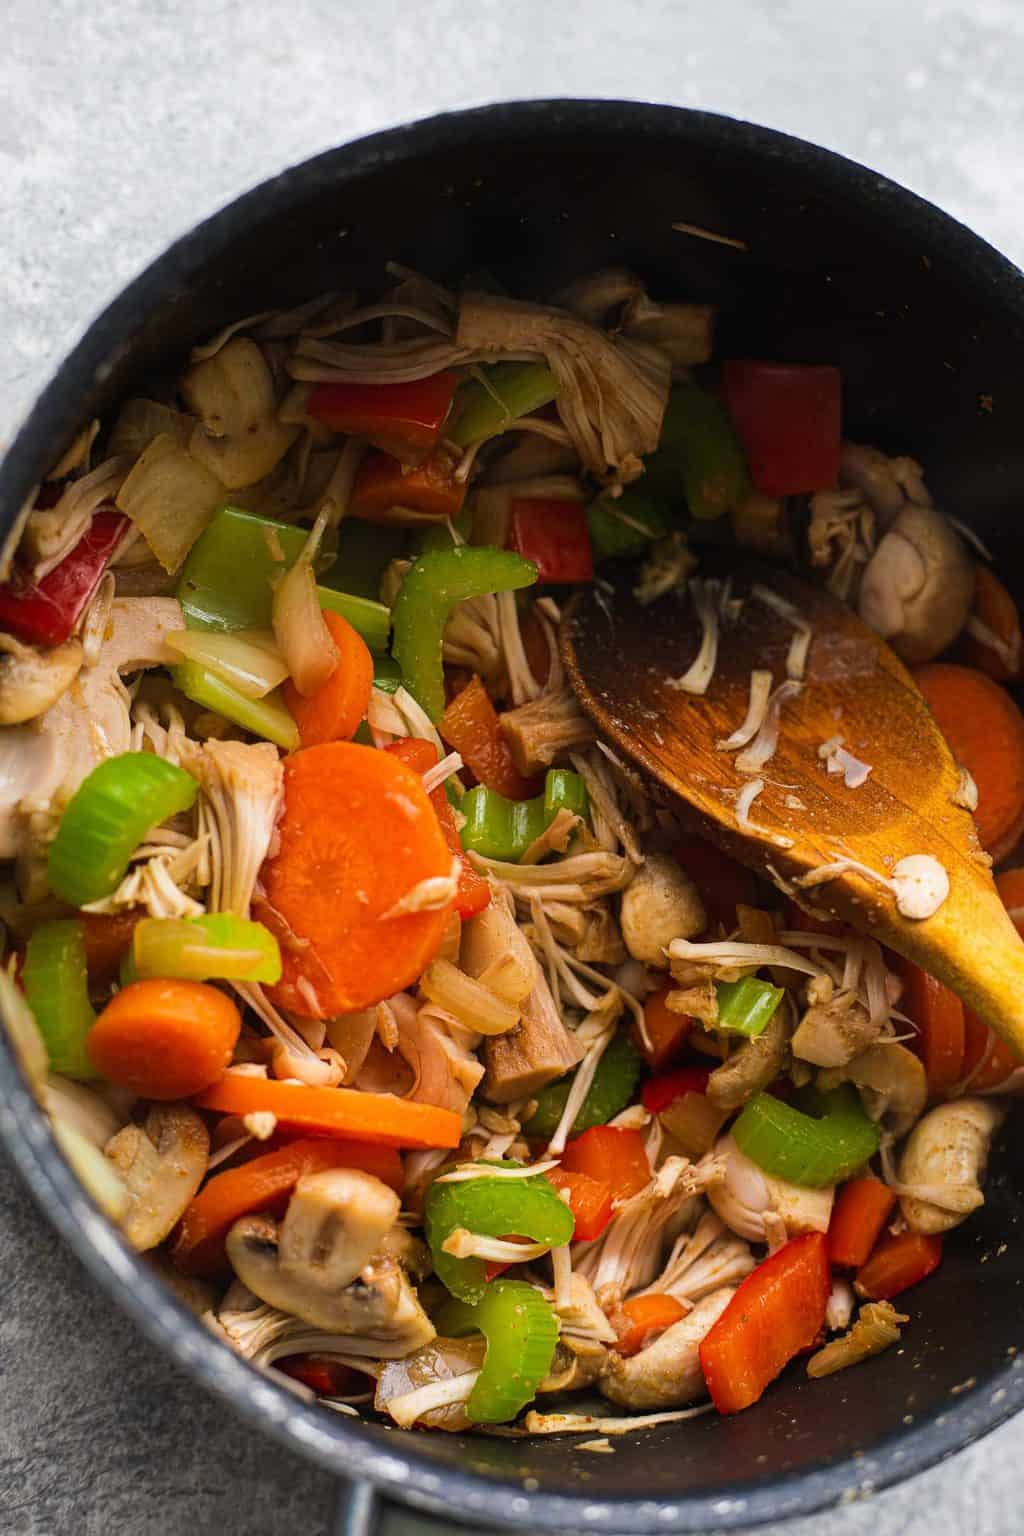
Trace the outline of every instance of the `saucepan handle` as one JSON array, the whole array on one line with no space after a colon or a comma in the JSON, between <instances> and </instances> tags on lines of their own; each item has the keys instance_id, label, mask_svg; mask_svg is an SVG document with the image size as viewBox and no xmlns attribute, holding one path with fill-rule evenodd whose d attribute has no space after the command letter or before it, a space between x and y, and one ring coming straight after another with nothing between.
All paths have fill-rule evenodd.
<instances>
[{"instance_id":1,"label":"saucepan handle","mask_svg":"<svg viewBox=\"0 0 1024 1536\"><path fill-rule=\"evenodd\" d=\"M368 1481L356 1480L340 1484L331 1536L464 1536L497 1536L494 1531L488 1531L476 1524L468 1525L442 1514L437 1514L395 1503Z\"/></svg>"}]
</instances>

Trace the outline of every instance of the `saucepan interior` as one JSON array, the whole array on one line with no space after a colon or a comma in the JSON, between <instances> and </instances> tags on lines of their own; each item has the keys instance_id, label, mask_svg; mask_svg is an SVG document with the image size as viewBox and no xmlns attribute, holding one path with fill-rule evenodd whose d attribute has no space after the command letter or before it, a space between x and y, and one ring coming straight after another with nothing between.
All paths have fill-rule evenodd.
<instances>
[{"instance_id":1,"label":"saucepan interior","mask_svg":"<svg viewBox=\"0 0 1024 1536\"><path fill-rule=\"evenodd\" d=\"M1024 476L1020 359L1024 345L1024 278L981 241L913 196L866 171L794 140L715 116L616 103L530 103L437 119L332 152L256 190L195 231L146 272L91 329L35 407L0 470L0 516L6 529L33 482L80 425L145 380L178 368L189 346L234 317L300 300L324 288L379 285L384 261L395 259L445 281L484 267L513 292L536 295L603 264L625 264L644 274L655 294L721 305L719 352L838 363L844 374L846 434L922 460L937 501L988 541L1003 579L1024 598L1024 557L1016 531ZM458 1510L538 1529L578 1523L632 1531L736 1525L811 1509L863 1484L876 1486L906 1475L991 1428L1024 1398L1013 1361L1024 1256L1017 1240L1021 1153L1002 1146L983 1211L950 1240L940 1273L907 1300L913 1319L902 1348L848 1372L813 1384L792 1370L753 1411L725 1421L713 1416L616 1440L614 1456L572 1454L563 1441L405 1434L327 1416L260 1380L167 1299L77 1193L9 1058L0 1050L1 1130L33 1187L78 1252L126 1306L201 1377L266 1426L346 1475L359 1473ZM744 246L717 243L672 229L680 221L726 235Z\"/></svg>"}]
</instances>

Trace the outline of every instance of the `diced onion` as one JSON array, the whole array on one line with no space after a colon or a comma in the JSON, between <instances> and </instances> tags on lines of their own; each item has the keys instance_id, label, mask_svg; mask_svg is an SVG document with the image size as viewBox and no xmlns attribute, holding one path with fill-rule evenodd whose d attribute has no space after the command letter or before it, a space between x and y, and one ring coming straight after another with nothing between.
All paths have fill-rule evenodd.
<instances>
[{"instance_id":1,"label":"diced onion","mask_svg":"<svg viewBox=\"0 0 1024 1536\"><path fill-rule=\"evenodd\" d=\"M325 622L318 600L315 579L310 561L301 556L279 582L273 596L272 618L274 634L295 686L304 697L312 696L326 683L339 663L339 653Z\"/></svg>"},{"instance_id":2,"label":"diced onion","mask_svg":"<svg viewBox=\"0 0 1024 1536\"><path fill-rule=\"evenodd\" d=\"M288 677L288 669L278 649L273 633L265 630L250 630L229 632L184 630L169 633L166 637L167 644L180 654L202 665L247 698L262 699Z\"/></svg>"},{"instance_id":3,"label":"diced onion","mask_svg":"<svg viewBox=\"0 0 1024 1536\"><path fill-rule=\"evenodd\" d=\"M462 1024L478 1033L491 1036L508 1033L519 1022L520 1012L518 1007L503 1000L479 981L471 977L450 962L438 959L432 962L420 979L421 992L433 1003L456 1017Z\"/></svg>"},{"instance_id":4,"label":"diced onion","mask_svg":"<svg viewBox=\"0 0 1024 1536\"><path fill-rule=\"evenodd\" d=\"M100 1150L70 1124L59 1119L52 1122L53 1135L73 1171L104 1214L112 1221L118 1221L127 1208L129 1196L127 1187L111 1163Z\"/></svg>"},{"instance_id":5,"label":"diced onion","mask_svg":"<svg viewBox=\"0 0 1024 1536\"><path fill-rule=\"evenodd\" d=\"M138 528L161 565L169 574L178 568L224 498L221 482L192 458L172 435L162 432L146 448L123 483L116 497L116 505Z\"/></svg>"}]
</instances>

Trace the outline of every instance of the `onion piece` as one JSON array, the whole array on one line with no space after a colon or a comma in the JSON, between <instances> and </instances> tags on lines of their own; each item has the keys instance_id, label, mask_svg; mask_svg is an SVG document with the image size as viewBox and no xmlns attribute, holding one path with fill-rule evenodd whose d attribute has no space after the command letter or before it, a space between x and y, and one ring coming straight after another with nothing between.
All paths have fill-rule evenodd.
<instances>
[{"instance_id":1,"label":"onion piece","mask_svg":"<svg viewBox=\"0 0 1024 1536\"><path fill-rule=\"evenodd\" d=\"M120 487L115 500L116 508L125 513L142 534L156 558L168 573L176 571L224 499L224 487L218 479L195 460L170 433L160 433L146 448Z\"/></svg>"},{"instance_id":2,"label":"onion piece","mask_svg":"<svg viewBox=\"0 0 1024 1536\"><path fill-rule=\"evenodd\" d=\"M167 644L181 654L199 663L247 698L262 699L290 675L271 631L249 630L229 632L187 630L170 632L166 637Z\"/></svg>"},{"instance_id":3,"label":"onion piece","mask_svg":"<svg viewBox=\"0 0 1024 1536\"><path fill-rule=\"evenodd\" d=\"M454 1016L465 1027L477 1033L492 1036L508 1033L519 1023L520 1009L500 998L481 982L469 976L449 961L438 959L432 962L420 978L420 989L427 999Z\"/></svg>"},{"instance_id":4,"label":"onion piece","mask_svg":"<svg viewBox=\"0 0 1024 1536\"><path fill-rule=\"evenodd\" d=\"M331 510L329 503L319 513L304 547L295 563L279 582L273 594L272 617L274 635L295 686L303 697L310 697L324 685L339 664L340 658L337 648L324 620L318 599L313 565Z\"/></svg>"}]
</instances>

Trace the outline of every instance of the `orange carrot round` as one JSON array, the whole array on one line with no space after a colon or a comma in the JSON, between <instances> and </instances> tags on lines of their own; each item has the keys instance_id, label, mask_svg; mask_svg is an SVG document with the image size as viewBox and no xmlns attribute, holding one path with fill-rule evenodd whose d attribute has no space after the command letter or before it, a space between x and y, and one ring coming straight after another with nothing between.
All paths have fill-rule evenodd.
<instances>
[{"instance_id":1,"label":"orange carrot round","mask_svg":"<svg viewBox=\"0 0 1024 1536\"><path fill-rule=\"evenodd\" d=\"M625 1300L613 1318L619 1334L614 1348L620 1356L631 1356L640 1352L654 1335L663 1332L686 1315L686 1308L672 1295L660 1293L650 1293Z\"/></svg>"},{"instance_id":2,"label":"orange carrot round","mask_svg":"<svg viewBox=\"0 0 1024 1536\"><path fill-rule=\"evenodd\" d=\"M917 670L914 677L956 758L971 774L977 786L979 802L975 817L980 842L996 861L1010 852L1018 839L1024 817L1024 717L1006 690L980 671L957 665L935 662Z\"/></svg>"},{"instance_id":3,"label":"orange carrot round","mask_svg":"<svg viewBox=\"0 0 1024 1536\"><path fill-rule=\"evenodd\" d=\"M365 641L343 615L325 609L322 616L338 650L339 661L326 682L311 696L304 697L289 678L282 687L286 705L298 728L302 747L309 747L351 738L366 714L373 683L373 660Z\"/></svg>"},{"instance_id":4,"label":"orange carrot round","mask_svg":"<svg viewBox=\"0 0 1024 1536\"><path fill-rule=\"evenodd\" d=\"M127 985L107 1004L86 1036L86 1051L94 1067L103 1077L150 1100L173 1100L197 1094L221 1076L231 1059L241 1026L239 1010L229 996L211 985L194 981L146 979Z\"/></svg>"},{"instance_id":5,"label":"orange carrot round","mask_svg":"<svg viewBox=\"0 0 1024 1536\"><path fill-rule=\"evenodd\" d=\"M439 949L448 920L449 906L393 913L421 882L450 875L452 857L420 776L393 754L362 745L335 742L302 750L285 762L285 806L278 828L278 851L262 866L263 897L255 914L277 935L282 949L283 979L271 990L276 1003L307 1017L328 1017L369 1007L414 982Z\"/></svg>"},{"instance_id":6,"label":"orange carrot round","mask_svg":"<svg viewBox=\"0 0 1024 1536\"><path fill-rule=\"evenodd\" d=\"M1021 680L1022 645L1020 620L1016 604L1008 591L987 565L979 562L976 568L975 593L971 618L976 624L976 629L968 628L964 638L964 656L969 663L1000 683L1015 683Z\"/></svg>"},{"instance_id":7,"label":"orange carrot round","mask_svg":"<svg viewBox=\"0 0 1024 1536\"><path fill-rule=\"evenodd\" d=\"M374 1175L397 1190L401 1188L402 1170L400 1158L394 1149L351 1141L308 1139L291 1142L212 1176L188 1205L172 1240L171 1257L177 1267L191 1274L215 1274L225 1263L224 1241L234 1222L243 1216L258 1211L280 1212L300 1177L338 1167L356 1168Z\"/></svg>"},{"instance_id":8,"label":"orange carrot round","mask_svg":"<svg viewBox=\"0 0 1024 1536\"><path fill-rule=\"evenodd\" d=\"M930 1094L934 1097L946 1096L959 1082L963 1071L965 1032L963 1003L949 988L908 959L900 962L904 983L900 1006L917 1028L918 1034L912 1045L924 1064Z\"/></svg>"},{"instance_id":9,"label":"orange carrot round","mask_svg":"<svg viewBox=\"0 0 1024 1536\"><path fill-rule=\"evenodd\" d=\"M241 1116L254 1112L271 1111L282 1129L336 1138L350 1138L386 1146L425 1149L451 1148L457 1146L461 1136L461 1116L453 1111L387 1094L350 1089L321 1087L228 1073L194 1099L198 1107Z\"/></svg>"}]
</instances>

